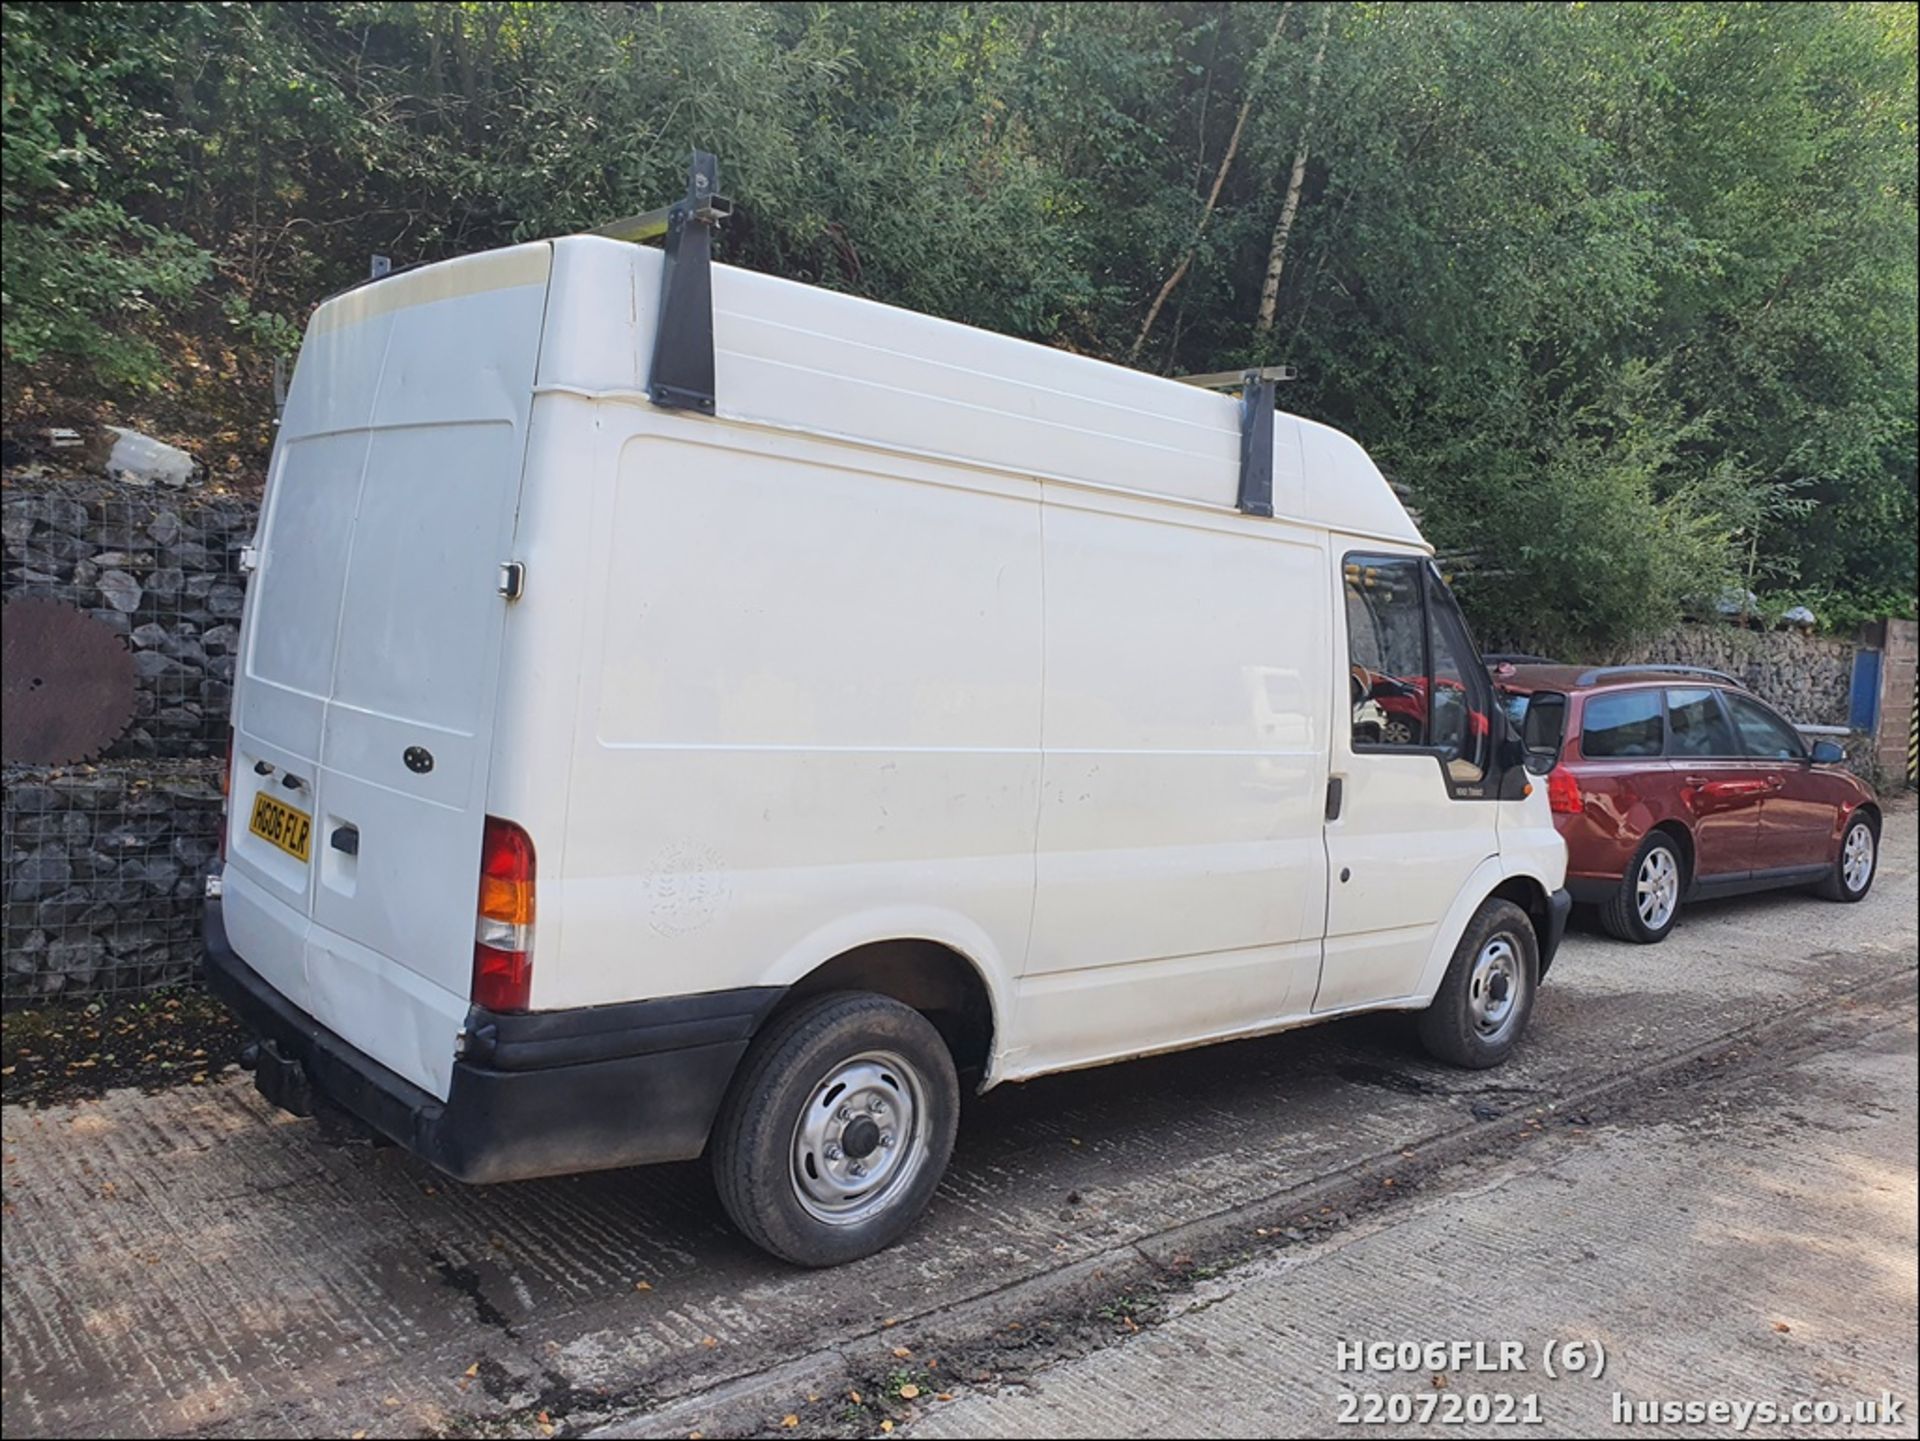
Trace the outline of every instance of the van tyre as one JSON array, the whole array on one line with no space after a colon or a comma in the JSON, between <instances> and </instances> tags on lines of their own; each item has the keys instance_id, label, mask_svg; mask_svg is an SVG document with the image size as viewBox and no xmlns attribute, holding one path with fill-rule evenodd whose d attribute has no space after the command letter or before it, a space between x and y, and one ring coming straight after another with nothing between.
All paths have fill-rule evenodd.
<instances>
[{"instance_id":1,"label":"van tyre","mask_svg":"<svg viewBox=\"0 0 1920 1441\"><path fill-rule=\"evenodd\" d=\"M1460 1067L1483 1069L1505 1062L1527 1027L1539 983L1539 956L1537 938L1528 914L1510 901L1490 898L1477 910L1463 934L1431 1005L1418 1016L1418 1031L1423 1047L1435 1058Z\"/></svg>"},{"instance_id":2,"label":"van tyre","mask_svg":"<svg viewBox=\"0 0 1920 1441\"><path fill-rule=\"evenodd\" d=\"M1870 890L1877 870L1878 848L1878 832L1868 815L1856 814L1850 820L1843 835L1838 855L1829 875L1815 886L1817 893L1829 899L1851 903L1863 899Z\"/></svg>"},{"instance_id":3,"label":"van tyre","mask_svg":"<svg viewBox=\"0 0 1920 1441\"><path fill-rule=\"evenodd\" d=\"M1625 870L1617 889L1598 907L1601 925L1613 938L1649 945L1664 940L1676 922L1687 881L1685 862L1671 836L1659 830L1648 835Z\"/></svg>"},{"instance_id":4,"label":"van tyre","mask_svg":"<svg viewBox=\"0 0 1920 1441\"><path fill-rule=\"evenodd\" d=\"M959 1086L951 1054L934 1026L918 1012L885 996L842 991L809 1000L776 1019L755 1039L736 1074L717 1120L710 1150L716 1189L727 1213L747 1239L776 1256L803 1266L824 1267L865 1257L893 1243L915 1222L929 1201L951 1156L959 1110Z\"/></svg>"}]
</instances>

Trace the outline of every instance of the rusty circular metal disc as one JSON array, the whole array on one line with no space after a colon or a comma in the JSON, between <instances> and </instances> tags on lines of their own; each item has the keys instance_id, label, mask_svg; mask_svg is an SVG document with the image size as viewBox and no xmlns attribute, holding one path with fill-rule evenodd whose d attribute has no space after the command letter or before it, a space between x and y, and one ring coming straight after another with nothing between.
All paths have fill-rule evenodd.
<instances>
[{"instance_id":1,"label":"rusty circular metal disc","mask_svg":"<svg viewBox=\"0 0 1920 1441\"><path fill-rule=\"evenodd\" d=\"M135 710L135 679L132 653L116 632L79 609L53 600L30 597L8 601L0 610L0 700L4 707L4 724L0 726L0 759L11 762L67 764L96 758L126 730Z\"/></svg>"}]
</instances>

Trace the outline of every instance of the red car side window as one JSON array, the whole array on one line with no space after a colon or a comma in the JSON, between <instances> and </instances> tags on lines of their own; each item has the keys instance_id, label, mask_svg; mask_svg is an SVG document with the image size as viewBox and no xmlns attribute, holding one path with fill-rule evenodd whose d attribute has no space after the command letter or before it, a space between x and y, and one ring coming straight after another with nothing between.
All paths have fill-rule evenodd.
<instances>
[{"instance_id":1,"label":"red car side window","mask_svg":"<svg viewBox=\"0 0 1920 1441\"><path fill-rule=\"evenodd\" d=\"M1774 759L1798 759L1806 754L1804 746L1792 727L1761 705L1747 697L1730 693L1725 697L1747 756Z\"/></svg>"},{"instance_id":2,"label":"red car side window","mask_svg":"<svg viewBox=\"0 0 1920 1441\"><path fill-rule=\"evenodd\" d=\"M1733 758L1743 754L1715 691L1710 688L1668 690L1667 697L1670 737L1669 754L1678 757L1703 758Z\"/></svg>"},{"instance_id":3,"label":"red car side window","mask_svg":"<svg viewBox=\"0 0 1920 1441\"><path fill-rule=\"evenodd\" d=\"M1588 759L1635 757L1659 757L1663 752L1664 731L1662 697L1657 690L1634 690L1590 695L1583 706L1580 747L1582 756Z\"/></svg>"}]
</instances>

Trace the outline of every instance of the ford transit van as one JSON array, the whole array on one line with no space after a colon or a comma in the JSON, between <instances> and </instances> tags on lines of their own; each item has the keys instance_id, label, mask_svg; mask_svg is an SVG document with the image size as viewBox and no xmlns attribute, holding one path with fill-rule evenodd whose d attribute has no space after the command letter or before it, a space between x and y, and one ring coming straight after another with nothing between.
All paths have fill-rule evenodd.
<instances>
[{"instance_id":1,"label":"ford transit van","mask_svg":"<svg viewBox=\"0 0 1920 1441\"><path fill-rule=\"evenodd\" d=\"M721 1200L746 1237L792 1262L829 1265L895 1240L928 1203L953 1146L960 1092L1378 1009L1417 1011L1426 1048L1465 1067L1500 1063L1520 1040L1565 921L1564 846L1426 543L1363 448L1340 432L1275 410L1258 375L1238 398L705 259L657 249L592 235L537 242L394 274L321 304L306 331L271 466L245 609L222 870L208 881L209 980L262 1038L251 1058L265 1094L296 1113L343 1109L455 1177L476 1183L710 1156Z\"/></svg>"}]
</instances>

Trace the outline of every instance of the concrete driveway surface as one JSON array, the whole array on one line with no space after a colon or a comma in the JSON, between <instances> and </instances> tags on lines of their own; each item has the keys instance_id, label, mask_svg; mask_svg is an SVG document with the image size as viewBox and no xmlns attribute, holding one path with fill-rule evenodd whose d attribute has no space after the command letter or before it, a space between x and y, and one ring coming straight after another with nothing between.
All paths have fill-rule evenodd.
<instances>
[{"instance_id":1,"label":"concrete driveway surface","mask_svg":"<svg viewBox=\"0 0 1920 1441\"><path fill-rule=\"evenodd\" d=\"M1400 1018L1372 1018L1005 1088L969 1105L952 1168L927 1219L895 1250L827 1273L773 1263L731 1232L698 1165L477 1188L452 1184L397 1150L330 1144L262 1103L245 1078L151 1094L4 1112L4 1408L8 1435L551 1435L608 1427L623 1434L849 1434L1326 1433L1333 1389L1406 1389L1403 1377L1336 1377L1322 1350L1327 1337L1500 1334L1499 1317L1464 1307L1428 1310L1448 1293L1545 1297L1513 1339L1543 1344L1562 1312L1599 1303L1573 1280L1586 1256L1641 1242L1613 1342L1653 1395L1710 1394L1751 1384L1726 1350L1675 1348L1776 1273L1802 1279L1766 1304L1833 1329L1839 1297L1906 1349L1907 1431L1912 1422L1913 1244L1874 1208L1914 1206L1912 1014L1916 951L1916 814L1909 803L1890 815L1875 892L1855 907L1789 893L1694 906L1665 945L1634 948L1576 929L1555 966L1518 1059L1495 1073L1454 1072L1420 1058ZM1131 1404L1087 1430L1085 1404L1010 1410L1021 1398L1116 1392L1102 1366L1150 1374L1229 1324L1219 1340L1270 1405L1240 1421L1223 1408ZM1807 1207L1826 1186L1836 1197L1827 1237L1862 1229L1908 1264L1904 1293L1862 1256L1816 1256ZM1845 1368L1824 1352L1830 1380L1849 1385L1881 1364L1862 1349ZM1676 1209L1712 1194L1726 1201L1707 1223ZM1566 1270L1529 1259L1566 1233ZM1762 1164L1771 1145L1798 1158L1783 1172ZM1686 1106L1693 1090L1741 1099ZM1572 1434L1592 1417L1547 1416Z\"/></svg>"}]
</instances>

